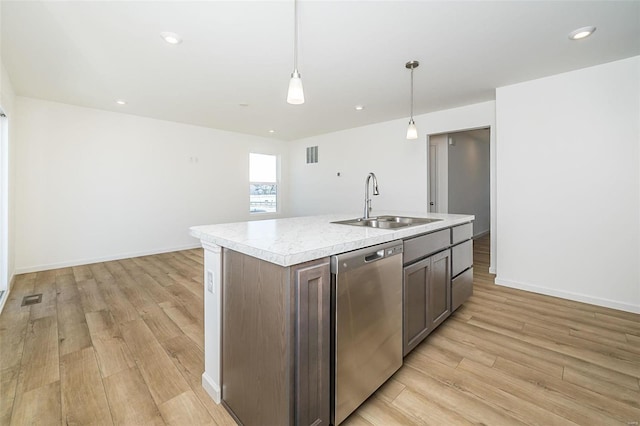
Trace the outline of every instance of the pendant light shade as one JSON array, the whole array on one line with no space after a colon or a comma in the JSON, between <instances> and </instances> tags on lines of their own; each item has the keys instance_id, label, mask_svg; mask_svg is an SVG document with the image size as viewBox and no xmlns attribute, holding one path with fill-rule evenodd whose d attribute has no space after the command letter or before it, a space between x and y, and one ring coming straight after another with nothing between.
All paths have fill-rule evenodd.
<instances>
[{"instance_id":1,"label":"pendant light shade","mask_svg":"<svg viewBox=\"0 0 640 426\"><path fill-rule=\"evenodd\" d=\"M297 67L298 45L297 34L298 36L297 9L297 0L294 0L294 69L289 84L287 98L287 103L296 105L303 104L305 100L304 97L303 87L299 71Z\"/></svg>"},{"instance_id":2,"label":"pendant light shade","mask_svg":"<svg viewBox=\"0 0 640 426\"><path fill-rule=\"evenodd\" d=\"M417 128L413 119L411 119L408 126L406 138L409 140L414 140L418 138Z\"/></svg>"},{"instance_id":3,"label":"pendant light shade","mask_svg":"<svg viewBox=\"0 0 640 426\"><path fill-rule=\"evenodd\" d=\"M419 66L419 61L410 61L405 64L406 68L411 70L411 115L407 131L407 136L405 137L409 140L414 140L418 138L417 128L414 121L413 116L413 103L414 105L413 97L414 93L413 82L413 70Z\"/></svg>"},{"instance_id":4,"label":"pendant light shade","mask_svg":"<svg viewBox=\"0 0 640 426\"><path fill-rule=\"evenodd\" d=\"M303 104L305 100L304 99L304 95L302 81L299 73L297 69L295 69L291 76L288 89L287 102L294 105Z\"/></svg>"}]
</instances>

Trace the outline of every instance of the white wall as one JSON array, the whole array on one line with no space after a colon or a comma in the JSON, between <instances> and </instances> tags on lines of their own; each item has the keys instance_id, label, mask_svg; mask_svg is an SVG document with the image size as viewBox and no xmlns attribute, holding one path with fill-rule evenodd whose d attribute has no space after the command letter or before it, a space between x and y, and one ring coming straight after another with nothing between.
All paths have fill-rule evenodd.
<instances>
[{"instance_id":1,"label":"white wall","mask_svg":"<svg viewBox=\"0 0 640 426\"><path fill-rule=\"evenodd\" d=\"M426 152L424 140L406 141L405 136L406 130L404 120L397 120L304 139L291 143L290 154L290 206L292 215L308 215L335 212L351 213L357 216L363 214L365 178L369 172L374 172L378 179L380 195L372 198L373 214L377 210L387 209L417 211L426 211ZM306 147L318 145L318 163L306 165Z\"/></svg>"},{"instance_id":2,"label":"white wall","mask_svg":"<svg viewBox=\"0 0 640 426\"><path fill-rule=\"evenodd\" d=\"M198 246L198 241L188 235L188 228L193 225L250 220L248 200L248 155L249 151L282 155L281 163L286 163L285 142L129 115L96 110L16 96L14 131L17 147L16 170L16 272L23 272ZM281 189L286 200L286 185Z\"/></svg>"},{"instance_id":3,"label":"white wall","mask_svg":"<svg viewBox=\"0 0 640 426\"><path fill-rule=\"evenodd\" d=\"M473 231L475 236L490 232L490 129L479 129L477 130L454 133L448 135L453 143L447 144L448 148L448 213L459 213L473 214L475 218Z\"/></svg>"},{"instance_id":4,"label":"white wall","mask_svg":"<svg viewBox=\"0 0 640 426\"><path fill-rule=\"evenodd\" d=\"M0 104L2 105L4 112L8 115L13 109L14 100L15 96L10 78L9 78L8 74L2 64L0 59Z\"/></svg>"},{"instance_id":5,"label":"white wall","mask_svg":"<svg viewBox=\"0 0 640 426\"><path fill-rule=\"evenodd\" d=\"M0 53L0 107L7 116L0 140L3 145L0 152L0 235L4 236L0 240L0 261L2 265L0 269L0 289L10 289L15 270L14 263L14 257L15 236L14 229L15 217L13 208L14 194L14 172L15 144L12 130L14 103L14 93L10 79L2 63L2 57ZM0 299L0 311L7 298Z\"/></svg>"},{"instance_id":6,"label":"white wall","mask_svg":"<svg viewBox=\"0 0 640 426\"><path fill-rule=\"evenodd\" d=\"M427 135L484 127L495 127L495 102L491 101L458 108L414 116L419 132L419 139L415 141L406 141L407 118L365 126L299 140L291 143L289 153L290 185L290 214L295 215L308 215L333 212L342 212L360 216L363 211L365 178L370 171L376 173L379 183L380 195L372 198L373 213L384 209L406 211L427 212ZM306 164L306 147L318 145L318 164ZM490 143L495 143L493 130Z\"/></svg>"},{"instance_id":7,"label":"white wall","mask_svg":"<svg viewBox=\"0 0 640 426\"><path fill-rule=\"evenodd\" d=\"M497 171L498 241L498 274L496 282L500 284L640 313L640 152L640 56L620 61L497 89L498 167Z\"/></svg>"}]
</instances>

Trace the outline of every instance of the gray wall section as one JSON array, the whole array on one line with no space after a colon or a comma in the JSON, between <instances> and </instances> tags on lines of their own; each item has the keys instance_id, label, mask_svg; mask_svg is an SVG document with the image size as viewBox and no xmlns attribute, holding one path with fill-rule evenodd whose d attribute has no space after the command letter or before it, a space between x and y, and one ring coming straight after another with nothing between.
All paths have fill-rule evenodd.
<instances>
[{"instance_id":1,"label":"gray wall section","mask_svg":"<svg viewBox=\"0 0 640 426\"><path fill-rule=\"evenodd\" d=\"M475 214L474 236L490 231L490 129L480 129L475 130L448 134L451 140L453 140L453 144L449 143L448 148L448 213Z\"/></svg>"}]
</instances>

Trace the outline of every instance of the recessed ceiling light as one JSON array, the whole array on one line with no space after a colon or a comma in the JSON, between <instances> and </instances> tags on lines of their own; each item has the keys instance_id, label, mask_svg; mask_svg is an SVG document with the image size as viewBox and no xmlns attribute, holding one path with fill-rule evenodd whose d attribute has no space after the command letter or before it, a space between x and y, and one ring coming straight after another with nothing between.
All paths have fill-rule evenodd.
<instances>
[{"instance_id":1,"label":"recessed ceiling light","mask_svg":"<svg viewBox=\"0 0 640 426\"><path fill-rule=\"evenodd\" d=\"M238 105L241 107L247 107L250 105L247 103L239 103Z\"/></svg>"},{"instance_id":2,"label":"recessed ceiling light","mask_svg":"<svg viewBox=\"0 0 640 426\"><path fill-rule=\"evenodd\" d=\"M572 40L577 40L585 38L591 35L596 29L596 27L592 26L588 26L580 28L579 28L573 31L569 34L569 38Z\"/></svg>"},{"instance_id":3,"label":"recessed ceiling light","mask_svg":"<svg viewBox=\"0 0 640 426\"><path fill-rule=\"evenodd\" d=\"M177 34L172 32L163 32L160 34L164 41L170 44L176 45L181 43L182 42L182 38Z\"/></svg>"},{"instance_id":4,"label":"recessed ceiling light","mask_svg":"<svg viewBox=\"0 0 640 426\"><path fill-rule=\"evenodd\" d=\"M123 99L119 99L115 101L118 105L126 105L127 103L127 101Z\"/></svg>"},{"instance_id":5,"label":"recessed ceiling light","mask_svg":"<svg viewBox=\"0 0 640 426\"><path fill-rule=\"evenodd\" d=\"M362 105L356 105L355 108L356 110L360 111L364 109L365 107Z\"/></svg>"},{"instance_id":6,"label":"recessed ceiling light","mask_svg":"<svg viewBox=\"0 0 640 426\"><path fill-rule=\"evenodd\" d=\"M275 130L271 129L272 130L267 131L272 134L275 133Z\"/></svg>"}]
</instances>

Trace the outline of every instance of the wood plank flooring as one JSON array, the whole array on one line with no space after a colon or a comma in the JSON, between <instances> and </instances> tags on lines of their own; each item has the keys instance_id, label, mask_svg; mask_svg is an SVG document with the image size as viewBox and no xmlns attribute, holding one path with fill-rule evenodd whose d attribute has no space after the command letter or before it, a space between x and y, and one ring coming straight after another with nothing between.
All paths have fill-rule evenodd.
<instances>
[{"instance_id":1,"label":"wood plank flooring","mask_svg":"<svg viewBox=\"0 0 640 426\"><path fill-rule=\"evenodd\" d=\"M35 273L18 276L0 319L0 352L1 384L0 425L62 424L67 425L131 425L154 424L197 425L201 424L236 425L223 407L215 404L201 387L201 375L203 371L203 253L198 249ZM20 307L23 296L42 292L43 298L41 304Z\"/></svg>"},{"instance_id":2,"label":"wood plank flooring","mask_svg":"<svg viewBox=\"0 0 640 426\"><path fill-rule=\"evenodd\" d=\"M640 416L640 315L633 314L493 285L494 276L488 273L489 259L489 240L487 236L474 241L474 296L460 308L405 359L403 367L347 420L348 425L424 424L433 425L483 424L496 425L538 424L543 425L639 425Z\"/></svg>"},{"instance_id":3,"label":"wood plank flooring","mask_svg":"<svg viewBox=\"0 0 640 426\"><path fill-rule=\"evenodd\" d=\"M0 319L0 425L61 424L118 424L235 425L226 411L211 401L200 385L203 366L203 251L198 249L34 273L18 276ZM640 421L640 315L494 286L492 275L488 273L489 241L487 237L474 241L474 296L406 358L404 366L348 419L345 425L461 425L472 424L505 425L529 424L546 425L637 425ZM42 292L41 304L21 307L22 296Z\"/></svg>"}]
</instances>

